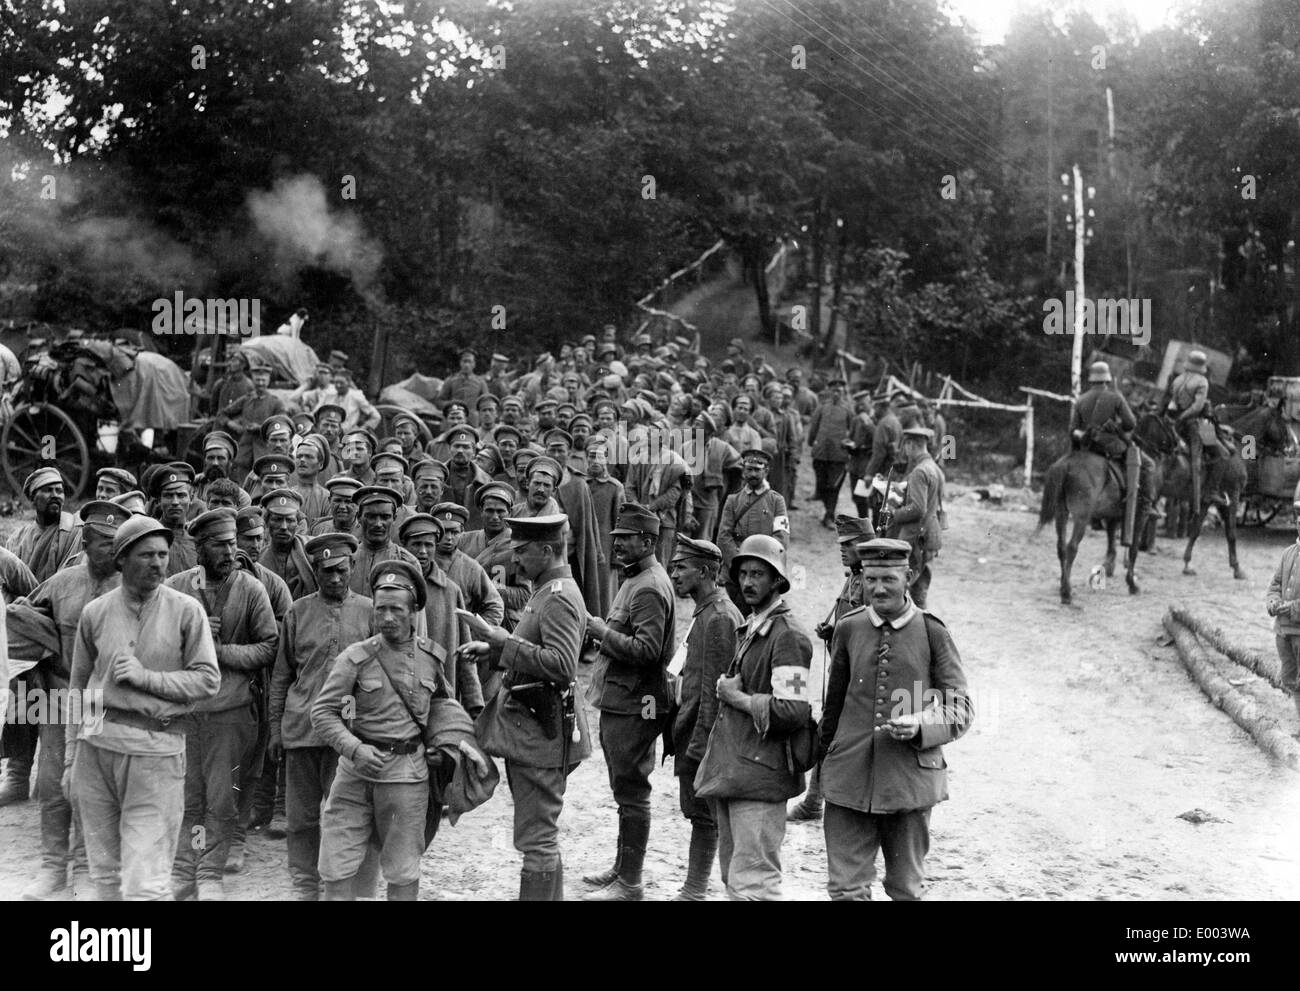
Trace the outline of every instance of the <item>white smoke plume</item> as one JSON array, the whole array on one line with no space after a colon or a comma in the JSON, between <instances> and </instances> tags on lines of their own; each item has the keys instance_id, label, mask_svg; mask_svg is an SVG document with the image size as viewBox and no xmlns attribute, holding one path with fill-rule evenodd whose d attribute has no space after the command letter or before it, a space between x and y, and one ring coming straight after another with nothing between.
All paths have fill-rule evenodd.
<instances>
[{"instance_id":1,"label":"white smoke plume","mask_svg":"<svg viewBox=\"0 0 1300 991\"><path fill-rule=\"evenodd\" d=\"M277 265L293 272L308 263L350 276L357 291L370 300L376 296L375 277L382 259L382 251L365 233L358 219L344 212L331 210L324 185L314 176L306 174L276 181L270 191L254 191L248 194L246 203L257 231L275 247Z\"/></svg>"}]
</instances>

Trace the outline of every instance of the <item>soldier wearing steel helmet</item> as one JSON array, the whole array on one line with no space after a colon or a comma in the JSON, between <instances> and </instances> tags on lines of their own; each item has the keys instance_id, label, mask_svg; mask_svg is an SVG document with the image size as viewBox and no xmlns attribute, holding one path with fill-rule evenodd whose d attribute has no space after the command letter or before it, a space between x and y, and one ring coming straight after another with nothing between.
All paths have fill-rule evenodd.
<instances>
[{"instance_id":1,"label":"soldier wearing steel helmet","mask_svg":"<svg viewBox=\"0 0 1300 991\"><path fill-rule=\"evenodd\" d=\"M1123 395L1114 387L1111 371L1106 362L1098 361L1091 365L1089 371L1089 389L1078 398L1071 413L1070 433L1082 448L1099 454L1108 459L1123 460L1133 442L1131 434L1136 425L1136 419ZM1138 514L1160 515L1155 512L1154 461L1140 450Z\"/></svg>"},{"instance_id":2,"label":"soldier wearing steel helmet","mask_svg":"<svg viewBox=\"0 0 1300 991\"><path fill-rule=\"evenodd\" d=\"M728 897L733 900L779 900L781 880L780 851L786 827L786 800L804 791L804 775L792 765L788 743L794 734L807 731L811 724L809 678L813 644L782 596L790 587L784 546L773 536L759 534L746 538L731 562L732 577L751 613L736 632L736 651L725 674L717 680L718 712L707 749L694 781L696 796L713 801L718 830L720 866Z\"/></svg>"}]
</instances>

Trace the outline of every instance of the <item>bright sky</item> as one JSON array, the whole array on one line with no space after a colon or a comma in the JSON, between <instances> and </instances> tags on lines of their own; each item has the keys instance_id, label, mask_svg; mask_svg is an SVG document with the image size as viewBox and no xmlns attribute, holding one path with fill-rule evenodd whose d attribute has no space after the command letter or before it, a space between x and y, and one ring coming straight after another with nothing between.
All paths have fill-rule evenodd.
<instances>
[{"instance_id":1,"label":"bright sky","mask_svg":"<svg viewBox=\"0 0 1300 991\"><path fill-rule=\"evenodd\" d=\"M984 43L996 43L1002 41L1014 10L1020 4L1013 0L947 0L950 6L975 27ZM1116 10L1126 11L1136 20L1139 27L1144 32L1157 27L1166 21L1173 0L1076 0L1085 8L1091 12L1094 18L1103 23L1110 12Z\"/></svg>"}]
</instances>

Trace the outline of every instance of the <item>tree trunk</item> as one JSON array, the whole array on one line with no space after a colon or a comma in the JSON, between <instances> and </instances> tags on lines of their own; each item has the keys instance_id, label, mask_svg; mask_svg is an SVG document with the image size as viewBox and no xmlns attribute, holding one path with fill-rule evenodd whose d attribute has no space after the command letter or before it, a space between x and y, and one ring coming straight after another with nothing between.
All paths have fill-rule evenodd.
<instances>
[{"instance_id":1,"label":"tree trunk","mask_svg":"<svg viewBox=\"0 0 1300 991\"><path fill-rule=\"evenodd\" d=\"M760 330L765 340L772 340L774 336L774 321L772 315L765 270L766 260L763 243L755 239L751 244L751 267L754 286L756 293Z\"/></svg>"},{"instance_id":2,"label":"tree trunk","mask_svg":"<svg viewBox=\"0 0 1300 991\"><path fill-rule=\"evenodd\" d=\"M828 352L836 346L835 337L842 299L844 269L847 239L845 226L838 226L837 231L837 239L835 257L833 265L831 314L829 320L824 351Z\"/></svg>"},{"instance_id":3,"label":"tree trunk","mask_svg":"<svg viewBox=\"0 0 1300 991\"><path fill-rule=\"evenodd\" d=\"M824 240L823 236L824 200L819 195L814 202L811 236L812 246L812 287L810 296L808 330L814 341L821 342L821 302L824 261ZM823 353L827 345L823 344Z\"/></svg>"}]
</instances>

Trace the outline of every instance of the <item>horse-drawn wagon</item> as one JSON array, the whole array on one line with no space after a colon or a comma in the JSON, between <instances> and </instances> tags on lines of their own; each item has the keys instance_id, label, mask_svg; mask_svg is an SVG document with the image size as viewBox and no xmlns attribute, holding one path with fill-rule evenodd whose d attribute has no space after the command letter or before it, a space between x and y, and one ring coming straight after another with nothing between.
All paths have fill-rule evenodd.
<instances>
[{"instance_id":1,"label":"horse-drawn wagon","mask_svg":"<svg viewBox=\"0 0 1300 991\"><path fill-rule=\"evenodd\" d=\"M23 359L23 373L5 396L4 424L0 429L0 462L11 490L20 492L23 480L38 466L48 464L59 468L70 486L70 497L83 496L96 469L113 463L138 473L148 463L172 458L171 451L184 451L198 425L190 420L189 376L173 362L161 354L118 341L75 337L29 348Z\"/></svg>"}]
</instances>

